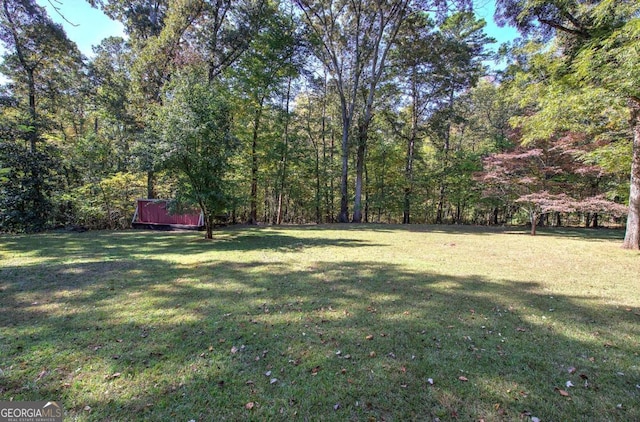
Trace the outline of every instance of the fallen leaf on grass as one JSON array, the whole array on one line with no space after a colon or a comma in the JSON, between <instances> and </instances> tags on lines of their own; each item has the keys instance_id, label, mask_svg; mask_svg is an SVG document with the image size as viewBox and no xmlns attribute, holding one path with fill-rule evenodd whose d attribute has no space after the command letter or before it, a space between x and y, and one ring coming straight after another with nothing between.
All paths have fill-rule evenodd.
<instances>
[{"instance_id":1,"label":"fallen leaf on grass","mask_svg":"<svg viewBox=\"0 0 640 422\"><path fill-rule=\"evenodd\" d=\"M278 379L276 378L271 378L270 380L270 384L274 384L278 382Z\"/></svg>"},{"instance_id":2,"label":"fallen leaf on grass","mask_svg":"<svg viewBox=\"0 0 640 422\"><path fill-rule=\"evenodd\" d=\"M255 403L253 402L249 402L245 404L245 407L247 410L251 410L255 407Z\"/></svg>"},{"instance_id":3,"label":"fallen leaf on grass","mask_svg":"<svg viewBox=\"0 0 640 422\"><path fill-rule=\"evenodd\" d=\"M372 335L368 335L364 338L366 338L366 340L371 340L375 337Z\"/></svg>"},{"instance_id":4,"label":"fallen leaf on grass","mask_svg":"<svg viewBox=\"0 0 640 422\"><path fill-rule=\"evenodd\" d=\"M569 367L567 370L569 374L573 374L578 370L574 367Z\"/></svg>"},{"instance_id":5,"label":"fallen leaf on grass","mask_svg":"<svg viewBox=\"0 0 640 422\"><path fill-rule=\"evenodd\" d=\"M431 385L434 385L434 380L432 378L428 378L427 383Z\"/></svg>"},{"instance_id":6,"label":"fallen leaf on grass","mask_svg":"<svg viewBox=\"0 0 640 422\"><path fill-rule=\"evenodd\" d=\"M320 366L317 366L311 369L311 374L315 376L319 372L321 368Z\"/></svg>"},{"instance_id":7,"label":"fallen leaf on grass","mask_svg":"<svg viewBox=\"0 0 640 422\"><path fill-rule=\"evenodd\" d=\"M234 354L235 354L240 350L235 346L234 345L231 349L231 353Z\"/></svg>"},{"instance_id":8,"label":"fallen leaf on grass","mask_svg":"<svg viewBox=\"0 0 640 422\"><path fill-rule=\"evenodd\" d=\"M569 397L570 395L567 391L560 389L556 387L555 390L556 391L562 396L565 397Z\"/></svg>"},{"instance_id":9,"label":"fallen leaf on grass","mask_svg":"<svg viewBox=\"0 0 640 422\"><path fill-rule=\"evenodd\" d=\"M333 407L334 411L336 411L341 408L341 404L339 403L335 404Z\"/></svg>"},{"instance_id":10,"label":"fallen leaf on grass","mask_svg":"<svg viewBox=\"0 0 640 422\"><path fill-rule=\"evenodd\" d=\"M521 327L517 327L516 330L516 331L521 332L525 332L527 331L526 328Z\"/></svg>"},{"instance_id":11,"label":"fallen leaf on grass","mask_svg":"<svg viewBox=\"0 0 640 422\"><path fill-rule=\"evenodd\" d=\"M116 373L110 375L106 375L104 378L108 380L109 379L113 379L117 378L121 376L121 374L120 372L116 372Z\"/></svg>"},{"instance_id":12,"label":"fallen leaf on grass","mask_svg":"<svg viewBox=\"0 0 640 422\"><path fill-rule=\"evenodd\" d=\"M467 378L463 376L459 376L458 379L463 382L468 382L468 378Z\"/></svg>"},{"instance_id":13,"label":"fallen leaf on grass","mask_svg":"<svg viewBox=\"0 0 640 422\"><path fill-rule=\"evenodd\" d=\"M567 388L574 387L574 385L570 380L565 383L565 384Z\"/></svg>"},{"instance_id":14,"label":"fallen leaf on grass","mask_svg":"<svg viewBox=\"0 0 640 422\"><path fill-rule=\"evenodd\" d=\"M375 351L371 351L369 354L369 357L374 358L378 355L376 353Z\"/></svg>"}]
</instances>

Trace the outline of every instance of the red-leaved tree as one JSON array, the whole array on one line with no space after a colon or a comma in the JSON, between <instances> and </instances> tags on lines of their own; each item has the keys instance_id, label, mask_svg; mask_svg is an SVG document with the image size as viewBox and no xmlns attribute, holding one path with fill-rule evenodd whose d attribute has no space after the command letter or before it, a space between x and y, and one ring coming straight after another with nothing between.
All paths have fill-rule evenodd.
<instances>
[{"instance_id":1,"label":"red-leaved tree","mask_svg":"<svg viewBox=\"0 0 640 422\"><path fill-rule=\"evenodd\" d=\"M535 235L539 217L552 212L559 213L573 213L577 212L597 214L607 214L618 217L626 213L627 207L606 199L599 187L607 176L599 166L586 164L579 159L585 153L589 143L579 134L571 133L557 139L518 146L506 152L489 155L483 161L483 171L475 177L482 183L484 197L499 201L506 205L517 205L528 213L531 226L531 234Z\"/></svg>"}]
</instances>

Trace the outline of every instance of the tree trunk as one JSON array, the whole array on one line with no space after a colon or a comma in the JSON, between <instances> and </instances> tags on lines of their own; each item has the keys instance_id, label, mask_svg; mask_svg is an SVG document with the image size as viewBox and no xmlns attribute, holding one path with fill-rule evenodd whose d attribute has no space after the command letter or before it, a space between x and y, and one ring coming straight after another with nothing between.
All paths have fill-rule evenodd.
<instances>
[{"instance_id":1,"label":"tree trunk","mask_svg":"<svg viewBox=\"0 0 640 422\"><path fill-rule=\"evenodd\" d=\"M443 222L444 203L445 191L445 186L443 181L441 181L439 192L437 208L436 219L435 223L438 224L442 224Z\"/></svg>"},{"instance_id":2,"label":"tree trunk","mask_svg":"<svg viewBox=\"0 0 640 422\"><path fill-rule=\"evenodd\" d=\"M289 120L290 122L289 114L291 87L291 78L289 78L287 87L285 111L286 117L283 137L284 139L284 147L281 159L282 166L281 167L281 177L277 205L277 211L276 224L278 225L282 224L283 214L283 203L284 191L286 179L288 152L289 144L288 146L289 134Z\"/></svg>"},{"instance_id":3,"label":"tree trunk","mask_svg":"<svg viewBox=\"0 0 640 422\"><path fill-rule=\"evenodd\" d=\"M362 122L358 129L358 140L356 160L356 176L355 195L354 204L353 223L362 223L362 203L363 181L364 165L366 152L367 132L367 122Z\"/></svg>"},{"instance_id":4,"label":"tree trunk","mask_svg":"<svg viewBox=\"0 0 640 422\"><path fill-rule=\"evenodd\" d=\"M28 70L27 68L28 82L29 110L31 123L32 127L29 133L30 149L32 153L36 151L36 145L38 138L37 122L36 99L35 81L34 74L34 70L30 68Z\"/></svg>"},{"instance_id":5,"label":"tree trunk","mask_svg":"<svg viewBox=\"0 0 640 422\"><path fill-rule=\"evenodd\" d=\"M206 239L212 239L213 237L213 217L212 215L208 215L205 219L206 237Z\"/></svg>"},{"instance_id":6,"label":"tree trunk","mask_svg":"<svg viewBox=\"0 0 640 422\"><path fill-rule=\"evenodd\" d=\"M414 154L415 138L412 134L409 138L407 144L407 151L405 171L404 205L403 208L403 224L410 224L410 211L411 199L413 180L413 162Z\"/></svg>"},{"instance_id":7,"label":"tree trunk","mask_svg":"<svg viewBox=\"0 0 640 422\"><path fill-rule=\"evenodd\" d=\"M250 204L250 212L248 224L255 225L258 223L257 214L258 169L257 144L260 121L263 108L264 96L258 101L258 107L255 112L254 122L253 122L252 145L251 156L252 160L251 171L251 181Z\"/></svg>"},{"instance_id":8,"label":"tree trunk","mask_svg":"<svg viewBox=\"0 0 640 422\"><path fill-rule=\"evenodd\" d=\"M629 211L626 226L626 231L623 245L623 249L640 250L640 98L630 99L631 115L631 124L633 128L633 146L630 185L629 206Z\"/></svg>"},{"instance_id":9,"label":"tree trunk","mask_svg":"<svg viewBox=\"0 0 640 422\"><path fill-rule=\"evenodd\" d=\"M535 236L537 231L537 223L538 217L536 212L532 211L530 211L530 215L531 229L530 234L533 236Z\"/></svg>"},{"instance_id":10,"label":"tree trunk","mask_svg":"<svg viewBox=\"0 0 640 422\"><path fill-rule=\"evenodd\" d=\"M347 124L343 123L342 143L341 147L342 161L341 184L341 200L340 211L338 219L340 223L349 223L348 208L348 142L349 128Z\"/></svg>"},{"instance_id":11,"label":"tree trunk","mask_svg":"<svg viewBox=\"0 0 640 422\"><path fill-rule=\"evenodd\" d=\"M322 223L321 206L321 191L320 168L320 151L316 142L315 155L315 183L315 191L316 189L315 198L315 221L318 225Z\"/></svg>"},{"instance_id":12,"label":"tree trunk","mask_svg":"<svg viewBox=\"0 0 640 422\"><path fill-rule=\"evenodd\" d=\"M155 199L156 197L156 191L155 187L156 183L156 176L154 171L150 169L147 173L147 198L150 199Z\"/></svg>"},{"instance_id":13,"label":"tree trunk","mask_svg":"<svg viewBox=\"0 0 640 422\"><path fill-rule=\"evenodd\" d=\"M331 132L330 141L329 167L330 171L329 176L329 201L328 214L329 216L328 221L334 224L335 220L335 188L334 171L335 149L335 133L332 128ZM324 119L323 124L324 126Z\"/></svg>"}]
</instances>

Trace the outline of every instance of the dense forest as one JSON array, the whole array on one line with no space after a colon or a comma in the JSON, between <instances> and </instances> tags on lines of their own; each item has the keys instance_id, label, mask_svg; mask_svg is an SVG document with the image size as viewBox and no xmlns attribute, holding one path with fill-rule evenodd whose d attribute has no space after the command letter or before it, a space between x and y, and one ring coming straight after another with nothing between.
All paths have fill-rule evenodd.
<instances>
[{"instance_id":1,"label":"dense forest","mask_svg":"<svg viewBox=\"0 0 640 422\"><path fill-rule=\"evenodd\" d=\"M640 248L640 3L635 0L497 0L495 19L499 24L516 26L522 37L497 49L468 0L90 0L90 4L124 25L127 38L104 38L88 59L35 0L0 0L0 38L3 48L0 95L0 232L29 232L61 227L125 228L130 225L136 198L171 198L174 210L197 207L204 213L208 236L216 222L259 224L348 222L492 224L531 224L532 234L539 225L626 225L625 248Z\"/></svg>"}]
</instances>

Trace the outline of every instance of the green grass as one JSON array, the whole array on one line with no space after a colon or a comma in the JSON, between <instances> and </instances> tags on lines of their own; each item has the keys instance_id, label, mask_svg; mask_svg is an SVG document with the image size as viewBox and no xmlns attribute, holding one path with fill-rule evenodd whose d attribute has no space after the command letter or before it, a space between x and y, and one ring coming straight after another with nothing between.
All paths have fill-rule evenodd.
<instances>
[{"instance_id":1,"label":"green grass","mask_svg":"<svg viewBox=\"0 0 640 422\"><path fill-rule=\"evenodd\" d=\"M57 400L64 406L69 420L351 420L355 421L460 420L511 421L538 418L542 421L596 420L640 421L640 254L620 249L622 231L548 230L533 238L518 230L463 227L347 225L271 228L232 228L216 233L216 241L202 241L202 233L117 232L59 233L25 236L0 236L0 400Z\"/></svg>"}]
</instances>

